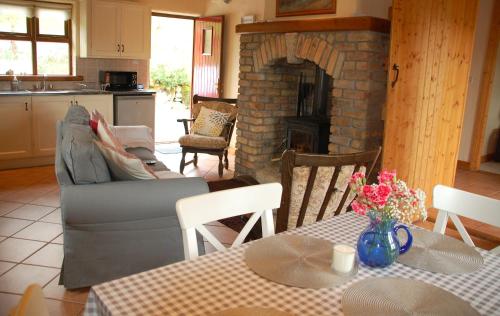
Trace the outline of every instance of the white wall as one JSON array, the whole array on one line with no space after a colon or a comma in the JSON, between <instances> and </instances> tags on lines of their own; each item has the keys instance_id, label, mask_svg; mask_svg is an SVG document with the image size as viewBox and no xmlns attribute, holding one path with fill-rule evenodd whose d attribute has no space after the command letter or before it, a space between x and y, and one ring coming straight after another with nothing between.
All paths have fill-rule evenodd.
<instances>
[{"instance_id":1,"label":"white wall","mask_svg":"<svg viewBox=\"0 0 500 316\"><path fill-rule=\"evenodd\" d=\"M479 93L486 50L487 49L488 39L494 0L480 0L479 3L477 15L477 20L473 52L471 63L471 68L469 80L469 84L461 138L458 159L464 161L470 161L470 149L473 141L472 137L476 113L477 105L479 98Z\"/></svg>"},{"instance_id":2,"label":"white wall","mask_svg":"<svg viewBox=\"0 0 500 316\"><path fill-rule=\"evenodd\" d=\"M388 18L388 8L392 5L392 0L337 0L336 14L311 15L305 16L283 17L276 18L276 0L265 0L265 13L264 20L286 20L309 19L313 19L335 17L362 16L370 16L384 18Z\"/></svg>"},{"instance_id":3,"label":"white wall","mask_svg":"<svg viewBox=\"0 0 500 316\"><path fill-rule=\"evenodd\" d=\"M241 17L247 15L256 15L257 21L272 20L295 19L309 19L333 17L360 16L373 16L387 18L388 13L388 9L393 0L337 0L337 14L325 15L311 15L294 17L280 18L275 17L276 10L275 9L276 0L232 0L228 5L221 0L207 0L204 16L219 15L225 15L223 59L224 92L222 96L230 98L236 98L238 94L239 52L239 35L235 31L235 26L241 22Z\"/></svg>"},{"instance_id":4,"label":"white wall","mask_svg":"<svg viewBox=\"0 0 500 316\"><path fill-rule=\"evenodd\" d=\"M485 137L481 154L482 156L494 153L496 146L497 142L497 138L499 134L500 124L500 44L497 51L495 74L492 86L492 91L489 104L489 109L487 122L485 130Z\"/></svg>"},{"instance_id":5,"label":"white wall","mask_svg":"<svg viewBox=\"0 0 500 316\"><path fill-rule=\"evenodd\" d=\"M232 0L228 5L221 0L208 0L206 10L204 16L224 15L224 28L223 51L223 97L230 98L236 98L238 94L239 56L239 46L240 48L239 36L235 31L236 25L241 23L241 17L247 15L256 15L257 19L262 20L264 15L264 0Z\"/></svg>"},{"instance_id":6,"label":"white wall","mask_svg":"<svg viewBox=\"0 0 500 316\"><path fill-rule=\"evenodd\" d=\"M148 4L152 7L152 11L156 12L171 13L175 14L184 15L198 16L203 15L206 8L206 0L133 0L135 1Z\"/></svg>"}]
</instances>

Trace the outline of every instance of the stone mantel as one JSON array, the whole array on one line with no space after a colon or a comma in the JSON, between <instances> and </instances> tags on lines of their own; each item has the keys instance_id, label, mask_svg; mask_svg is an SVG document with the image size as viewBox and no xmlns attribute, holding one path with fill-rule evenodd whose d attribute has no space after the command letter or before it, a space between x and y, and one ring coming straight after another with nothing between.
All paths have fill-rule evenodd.
<instances>
[{"instance_id":1,"label":"stone mantel","mask_svg":"<svg viewBox=\"0 0 500 316\"><path fill-rule=\"evenodd\" d=\"M242 24L236 25L236 33L278 33L301 32L317 32L340 31L373 31L383 33L390 33L390 20L367 16L363 16L361 17L350 17L336 18L320 19L298 20L273 21L269 22L262 22L247 24Z\"/></svg>"}]
</instances>

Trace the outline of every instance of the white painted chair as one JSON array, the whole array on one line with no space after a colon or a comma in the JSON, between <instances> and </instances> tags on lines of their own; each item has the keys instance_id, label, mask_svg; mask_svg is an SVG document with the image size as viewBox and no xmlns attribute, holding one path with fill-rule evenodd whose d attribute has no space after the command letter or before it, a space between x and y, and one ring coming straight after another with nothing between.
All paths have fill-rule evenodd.
<instances>
[{"instance_id":1,"label":"white painted chair","mask_svg":"<svg viewBox=\"0 0 500 316\"><path fill-rule=\"evenodd\" d=\"M495 199L471 193L442 185L435 185L433 192L433 207L437 209L438 213L434 227L434 232L444 234L449 217L451 219L465 243L471 246L475 246L471 238L457 215L463 216L469 218L488 224L495 226L500 227L500 200ZM500 254L500 246L490 251L496 254Z\"/></svg>"},{"instance_id":2,"label":"white painted chair","mask_svg":"<svg viewBox=\"0 0 500 316\"><path fill-rule=\"evenodd\" d=\"M198 249L196 231L205 237L217 250L224 251L228 249L211 233L207 230L204 224L226 218L245 214L254 213L252 215L231 246L232 247L241 245L248 234L259 218L261 218L262 228L262 236L266 237L274 235L274 226L272 209L280 207L282 188L280 183L269 183L226 190L194 196L178 200L176 204L177 213L182 231L185 259L190 260L198 257Z\"/></svg>"}]
</instances>

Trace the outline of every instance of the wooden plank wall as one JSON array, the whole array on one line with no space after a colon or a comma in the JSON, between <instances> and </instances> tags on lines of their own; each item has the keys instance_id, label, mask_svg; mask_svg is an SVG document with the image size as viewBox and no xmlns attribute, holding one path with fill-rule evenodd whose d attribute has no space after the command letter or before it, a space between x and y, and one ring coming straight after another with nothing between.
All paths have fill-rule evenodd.
<instances>
[{"instance_id":1,"label":"wooden plank wall","mask_svg":"<svg viewBox=\"0 0 500 316\"><path fill-rule=\"evenodd\" d=\"M393 12L391 38L390 65L397 64L400 70L399 79L393 88L388 83L388 95L384 141L383 167L391 170L395 169L401 177L407 181L410 186L423 188L428 196L428 205L432 202L431 191L436 184L453 185L455 175L471 58L477 5L477 0L394 0L393 5ZM389 80L393 80L394 74L391 70Z\"/></svg>"}]
</instances>

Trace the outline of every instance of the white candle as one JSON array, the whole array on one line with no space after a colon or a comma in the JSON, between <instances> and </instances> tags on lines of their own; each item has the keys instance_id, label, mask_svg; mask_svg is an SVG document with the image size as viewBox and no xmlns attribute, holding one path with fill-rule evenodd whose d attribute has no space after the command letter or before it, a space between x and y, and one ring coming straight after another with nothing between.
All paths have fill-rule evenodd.
<instances>
[{"instance_id":1,"label":"white candle","mask_svg":"<svg viewBox=\"0 0 500 316\"><path fill-rule=\"evenodd\" d=\"M353 267L355 258L355 249L349 245L338 244L333 246L333 254L332 267L335 271L343 273L347 273L351 271Z\"/></svg>"}]
</instances>

